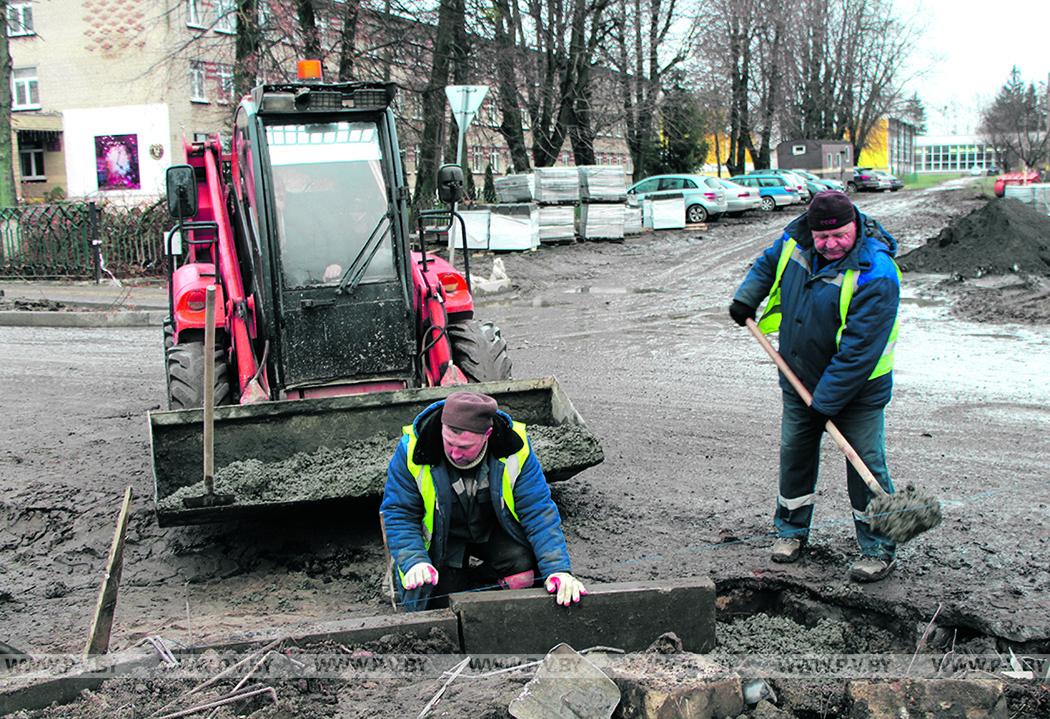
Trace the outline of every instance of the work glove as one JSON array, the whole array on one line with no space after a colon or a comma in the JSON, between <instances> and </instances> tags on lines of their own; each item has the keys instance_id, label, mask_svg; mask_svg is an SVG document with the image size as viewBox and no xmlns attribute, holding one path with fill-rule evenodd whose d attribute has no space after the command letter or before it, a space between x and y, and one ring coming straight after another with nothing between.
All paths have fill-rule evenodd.
<instances>
[{"instance_id":1,"label":"work glove","mask_svg":"<svg viewBox=\"0 0 1050 719\"><path fill-rule=\"evenodd\" d=\"M734 299L729 308L729 313L731 317L738 325L742 327L746 325L746 320L750 319L754 320L756 316L756 308L750 306L738 300Z\"/></svg>"},{"instance_id":2,"label":"work glove","mask_svg":"<svg viewBox=\"0 0 1050 719\"><path fill-rule=\"evenodd\" d=\"M578 603L581 597L587 594L583 584L571 574L566 572L557 572L549 576L545 582L545 587L548 593L556 593L556 604L568 606L572 603Z\"/></svg>"},{"instance_id":3,"label":"work glove","mask_svg":"<svg viewBox=\"0 0 1050 719\"><path fill-rule=\"evenodd\" d=\"M425 584L437 585L439 576L437 569L432 565L426 562L422 562L411 567L404 577L404 586L406 590L413 590L418 588Z\"/></svg>"}]
</instances>

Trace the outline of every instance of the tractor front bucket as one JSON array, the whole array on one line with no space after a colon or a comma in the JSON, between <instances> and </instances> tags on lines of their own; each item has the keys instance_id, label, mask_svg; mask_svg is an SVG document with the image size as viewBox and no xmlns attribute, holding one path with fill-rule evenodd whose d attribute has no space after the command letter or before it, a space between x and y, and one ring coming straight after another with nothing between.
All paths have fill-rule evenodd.
<instances>
[{"instance_id":1,"label":"tractor front bucket","mask_svg":"<svg viewBox=\"0 0 1050 719\"><path fill-rule=\"evenodd\" d=\"M502 381L454 387L423 388L316 399L301 399L214 408L214 491L233 496L233 503L214 507L188 507L183 499L205 494L202 470L202 409L148 413L158 524L168 526L219 522L267 511L311 507L323 502L382 495L387 466L406 424L430 404L460 389L490 394L516 421L525 423L534 450L549 482L564 480L603 460L602 448L554 378Z\"/></svg>"}]
</instances>

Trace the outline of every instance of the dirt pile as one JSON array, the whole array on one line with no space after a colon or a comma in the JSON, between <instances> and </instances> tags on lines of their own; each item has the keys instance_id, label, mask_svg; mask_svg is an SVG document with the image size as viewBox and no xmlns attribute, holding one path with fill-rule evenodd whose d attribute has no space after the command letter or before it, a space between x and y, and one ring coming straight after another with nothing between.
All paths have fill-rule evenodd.
<instances>
[{"instance_id":1,"label":"dirt pile","mask_svg":"<svg viewBox=\"0 0 1050 719\"><path fill-rule=\"evenodd\" d=\"M925 245L901 257L899 264L904 271L954 273L966 276L976 276L1016 272L1050 276L1050 218L1031 207L1013 199L999 198L991 201L942 229L938 235L929 239Z\"/></svg>"},{"instance_id":2,"label":"dirt pile","mask_svg":"<svg viewBox=\"0 0 1050 719\"><path fill-rule=\"evenodd\" d=\"M337 497L359 497L381 494L385 482L388 465L397 443L381 434L349 444L341 449L320 448L314 452L299 452L287 459L276 462L265 462L252 458L230 463L216 472L216 492L232 494L236 503L249 504L283 501L309 501ZM543 466L562 467L602 460L602 451L597 439L587 429L574 425L547 426L531 424L527 430L534 451ZM159 503L162 508L177 510L182 508L183 498L201 496L205 491L202 481L175 491Z\"/></svg>"}]
</instances>

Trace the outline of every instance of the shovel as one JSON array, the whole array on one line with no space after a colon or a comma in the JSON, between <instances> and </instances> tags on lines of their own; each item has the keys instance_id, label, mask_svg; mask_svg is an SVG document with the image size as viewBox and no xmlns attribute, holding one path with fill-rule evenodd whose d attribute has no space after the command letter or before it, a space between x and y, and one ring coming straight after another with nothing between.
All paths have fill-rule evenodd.
<instances>
[{"instance_id":1,"label":"shovel","mask_svg":"<svg viewBox=\"0 0 1050 719\"><path fill-rule=\"evenodd\" d=\"M897 543L903 543L940 524L942 518L940 502L936 498L926 495L910 485L902 492L889 494L883 489L855 450L830 419L824 427L875 496L869 503L867 509L872 531L887 537ZM749 330L807 406L812 406L812 395L806 388L760 330L754 320L749 318L746 323Z\"/></svg>"},{"instance_id":2,"label":"shovel","mask_svg":"<svg viewBox=\"0 0 1050 719\"><path fill-rule=\"evenodd\" d=\"M206 289L204 355L203 420L203 469L205 493L200 496L183 498L183 505L187 508L205 508L232 504L234 499L232 494L216 494L214 490L214 391L215 315L215 285L209 285Z\"/></svg>"}]
</instances>

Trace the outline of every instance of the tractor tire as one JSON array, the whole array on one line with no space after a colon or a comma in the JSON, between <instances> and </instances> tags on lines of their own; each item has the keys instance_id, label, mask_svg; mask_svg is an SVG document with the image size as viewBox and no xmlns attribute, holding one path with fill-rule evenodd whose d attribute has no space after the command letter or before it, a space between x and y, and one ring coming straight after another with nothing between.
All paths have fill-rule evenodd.
<instances>
[{"instance_id":1,"label":"tractor tire","mask_svg":"<svg viewBox=\"0 0 1050 719\"><path fill-rule=\"evenodd\" d=\"M203 406L204 396L204 347L202 342L186 342L171 347L166 353L166 364L168 387L168 407L172 410L199 408ZM215 385L214 400L216 406L230 403L231 395L227 368L223 349L216 349L212 360L215 364Z\"/></svg>"},{"instance_id":2,"label":"tractor tire","mask_svg":"<svg viewBox=\"0 0 1050 719\"><path fill-rule=\"evenodd\" d=\"M506 342L502 337L499 329L491 322L482 323L475 320L450 323L447 329L452 348L453 361L471 382L485 382L511 379L512 363L507 350Z\"/></svg>"}]
</instances>

